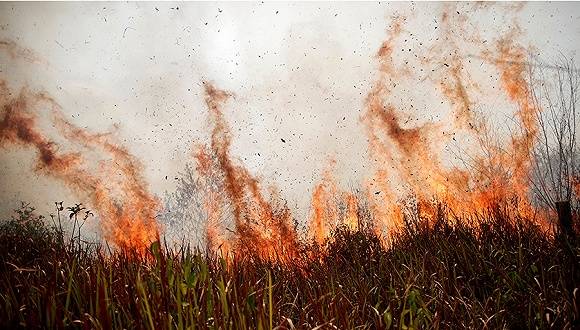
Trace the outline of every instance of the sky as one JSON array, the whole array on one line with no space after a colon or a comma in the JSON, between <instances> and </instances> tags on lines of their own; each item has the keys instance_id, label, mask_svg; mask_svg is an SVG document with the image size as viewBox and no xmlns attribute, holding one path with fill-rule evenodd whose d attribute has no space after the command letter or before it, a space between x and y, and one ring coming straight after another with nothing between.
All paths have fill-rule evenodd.
<instances>
[{"instance_id":1,"label":"sky","mask_svg":"<svg viewBox=\"0 0 580 330\"><path fill-rule=\"evenodd\" d=\"M1 2L0 7L0 40L10 40L29 52L19 58L0 50L0 76L16 91L23 86L50 94L60 105L68 120L92 132L109 131L143 163L145 177L152 192L160 196L175 189L175 179L187 163L193 160L192 145L208 142L209 132L202 82L209 81L235 95L227 104L226 117L233 133L232 154L267 186L274 185L296 213L306 215L313 187L333 159L336 177L343 188L357 188L372 168L368 153L368 142L360 121L366 96L373 86L378 70L377 51L388 35L392 16L405 16L405 38L401 45L401 59L423 54L439 39L440 16L445 12L469 17L468 23L490 39L517 25L521 32L518 41L549 62L561 54L578 60L580 43L580 3L528 3L522 6L509 3L480 5L407 2L321 3L218 3L154 3L19 3ZM34 151L25 149L0 148L0 216L5 219L21 201L29 201L42 212L51 212L55 201L85 202L55 179L34 173ZM396 96L401 104L414 105L409 111L410 122L445 121L445 106L439 99L436 88L411 84L408 91ZM508 115L496 109L496 97L482 97L480 110L501 123ZM494 74L479 68L479 59L463 48L476 79ZM439 67L424 67L425 72L434 72Z\"/></svg>"}]
</instances>

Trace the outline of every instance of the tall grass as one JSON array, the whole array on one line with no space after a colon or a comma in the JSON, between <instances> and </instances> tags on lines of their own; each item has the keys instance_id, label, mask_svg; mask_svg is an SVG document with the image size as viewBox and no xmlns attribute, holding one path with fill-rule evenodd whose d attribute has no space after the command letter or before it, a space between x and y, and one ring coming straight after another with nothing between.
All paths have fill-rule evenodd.
<instances>
[{"instance_id":1,"label":"tall grass","mask_svg":"<svg viewBox=\"0 0 580 330\"><path fill-rule=\"evenodd\" d=\"M296 328L341 329L378 329L469 328L486 329L509 328L577 328L580 324L579 274L580 246L576 240L558 241L528 222L514 219L498 212L487 215L482 227L477 230L460 220L452 226L442 219L434 226L414 226L394 236L387 250L371 232L352 232L339 228L325 247L304 244L304 255L291 263L281 264L246 255L227 260L216 255L184 246L178 249L170 248L158 242L154 243L145 256L121 250L111 252L102 246L70 243L58 229L41 227L32 212L24 211L19 217L2 225L0 237L0 328L59 328L218 329L292 329Z\"/></svg>"}]
</instances>

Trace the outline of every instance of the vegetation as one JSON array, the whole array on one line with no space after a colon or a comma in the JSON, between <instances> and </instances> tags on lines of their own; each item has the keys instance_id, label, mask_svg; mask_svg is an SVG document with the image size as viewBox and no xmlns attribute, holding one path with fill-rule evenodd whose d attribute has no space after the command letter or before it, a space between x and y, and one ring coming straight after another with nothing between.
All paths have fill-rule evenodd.
<instances>
[{"instance_id":1,"label":"vegetation","mask_svg":"<svg viewBox=\"0 0 580 330\"><path fill-rule=\"evenodd\" d=\"M526 220L511 218L499 211L490 212L477 230L463 219L452 226L442 218L433 226L415 225L394 236L390 248L383 248L379 239L370 232L352 232L339 228L326 247L305 244L303 256L289 264L281 264L246 255L228 259L184 246L176 250L156 241L144 255L126 251L112 251L100 245L78 244L79 236L67 239L58 224L46 227L26 204L11 221L4 222L0 229L0 328L139 328L152 329L175 328L209 328L213 329L374 328L420 329L427 328L571 328L579 326L580 312L579 274L580 246L577 239L556 240ZM71 214L80 208L68 208Z\"/></svg>"}]
</instances>

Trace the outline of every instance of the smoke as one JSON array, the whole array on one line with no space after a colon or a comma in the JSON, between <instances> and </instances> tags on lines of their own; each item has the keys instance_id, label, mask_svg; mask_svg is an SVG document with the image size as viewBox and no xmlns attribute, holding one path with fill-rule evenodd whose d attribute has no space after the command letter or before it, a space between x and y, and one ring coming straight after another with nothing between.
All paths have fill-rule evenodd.
<instances>
[{"instance_id":1,"label":"smoke","mask_svg":"<svg viewBox=\"0 0 580 330\"><path fill-rule=\"evenodd\" d=\"M30 49L22 47L12 40L8 39L0 39L0 50L4 52L9 55L11 59L16 60L21 60L25 61L29 63L37 64L41 64L44 62L41 57L36 54L35 52Z\"/></svg>"},{"instance_id":2,"label":"smoke","mask_svg":"<svg viewBox=\"0 0 580 330\"><path fill-rule=\"evenodd\" d=\"M307 236L321 244L337 226L359 228L363 203L371 209L376 232L383 235L400 227L409 215L434 218L438 201L445 202L455 215L479 213L496 203L514 201L516 211L532 217L535 212L530 199L529 174L533 160L529 154L539 133L525 71L529 39L536 35L519 26L494 23L497 18L513 21L527 9L521 6L469 4L420 5L392 4L386 9L364 7L360 17L352 14L350 5L307 5L297 8L275 4L221 8L185 6L180 10L145 5L88 6L83 8L97 11L93 20L99 34L87 25L65 35L49 24L37 39L23 39L23 45L39 44L38 51L29 50L4 37L0 47L11 61L23 60L33 66L43 61L38 54L49 57L53 69L37 80L47 84L50 92L33 92L26 87L14 96L7 86L22 73L7 64L2 85L2 121L0 143L3 149L22 147L36 151L34 172L58 179L79 197L86 197L99 216L103 237L121 247L145 248L162 230L155 219L162 206L153 192L173 189L175 173L187 161L194 162L198 183L192 187L203 190L198 212L182 214L197 217L210 249L224 253L249 250L268 258L283 250L291 256L299 250L297 223L307 222ZM81 126L104 126L111 121L125 123L118 133L95 134ZM54 92L61 80L86 88ZM6 33L20 34L29 27L27 21ZM40 119L48 112L54 132ZM354 191L360 188L361 194L343 188L350 179ZM312 9L315 14L303 16L300 8ZM515 116L508 124L501 116ZM449 152L453 145L460 151L456 154ZM530 11L544 10L532 4ZM51 96L67 105L61 107Z\"/></svg>"}]
</instances>

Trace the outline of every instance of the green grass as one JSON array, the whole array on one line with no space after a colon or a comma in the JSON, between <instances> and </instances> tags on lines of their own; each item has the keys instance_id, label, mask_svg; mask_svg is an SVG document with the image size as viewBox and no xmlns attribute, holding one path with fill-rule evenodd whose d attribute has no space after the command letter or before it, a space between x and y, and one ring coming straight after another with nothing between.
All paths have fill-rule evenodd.
<instances>
[{"instance_id":1,"label":"green grass","mask_svg":"<svg viewBox=\"0 0 580 330\"><path fill-rule=\"evenodd\" d=\"M325 248L303 243L303 255L291 263L282 265L249 255L240 255L227 261L217 256L185 247L175 250L156 242L144 256L126 252L111 252L102 246L73 244L58 229L41 226L30 212L22 212L17 219L2 224L0 235L0 328L108 328L171 329L175 328L230 329L310 329L381 329L468 328L487 329L510 328L574 328L579 326L580 312L579 272L580 248L578 241L555 240L525 220L516 220L498 212L488 215L479 231L461 221L453 227L442 219L434 226L409 228L394 237L391 247L386 250L372 233L338 230Z\"/></svg>"}]
</instances>

